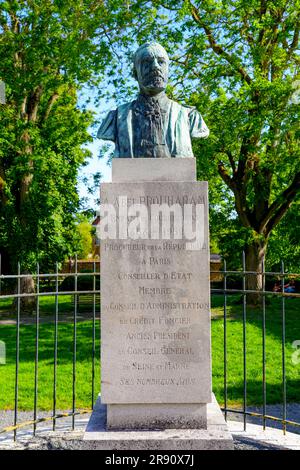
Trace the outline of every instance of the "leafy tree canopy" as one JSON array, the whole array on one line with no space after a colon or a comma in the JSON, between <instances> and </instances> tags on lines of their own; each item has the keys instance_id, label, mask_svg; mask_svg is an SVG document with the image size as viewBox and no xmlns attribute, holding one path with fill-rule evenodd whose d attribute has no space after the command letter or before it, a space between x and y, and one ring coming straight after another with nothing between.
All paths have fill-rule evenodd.
<instances>
[{"instance_id":1,"label":"leafy tree canopy","mask_svg":"<svg viewBox=\"0 0 300 470\"><path fill-rule=\"evenodd\" d=\"M77 243L74 214L80 209L77 187L78 171L90 155L84 145L92 139L87 131L93 120L93 114L77 106L78 91L84 86L98 86L103 78L107 65L116 62L112 50L112 45L116 37L121 38L126 24L130 21L131 15L126 5L115 1L83 0L0 0L0 78L6 83L6 104L0 105L0 249L6 269L15 269L17 260L21 261L24 269L32 269L38 259L45 269L77 250Z\"/></svg>"},{"instance_id":2,"label":"leafy tree canopy","mask_svg":"<svg viewBox=\"0 0 300 470\"><path fill-rule=\"evenodd\" d=\"M135 2L131 9L148 11L145 19L134 32L132 50L137 42L153 39L161 42L170 53L172 85L168 88L170 96L196 106L202 113L211 131L209 139L194 143L194 152L198 162L198 177L210 181L210 197L212 208L212 231L221 219L238 216L239 225L238 236L246 250L247 266L251 271L258 270L272 232L299 196L300 185L299 124L299 110L300 62L299 51L300 1L273 0L206 0L202 1L170 0L151 2Z\"/></svg>"}]
</instances>

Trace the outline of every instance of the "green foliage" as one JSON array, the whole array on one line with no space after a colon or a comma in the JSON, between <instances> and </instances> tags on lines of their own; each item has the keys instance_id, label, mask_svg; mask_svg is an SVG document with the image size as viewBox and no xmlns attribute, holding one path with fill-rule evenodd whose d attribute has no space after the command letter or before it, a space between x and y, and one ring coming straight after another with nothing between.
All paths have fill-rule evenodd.
<instances>
[{"instance_id":1,"label":"green foliage","mask_svg":"<svg viewBox=\"0 0 300 470\"><path fill-rule=\"evenodd\" d=\"M79 222L76 228L78 232L80 238L78 254L79 259L86 259L92 252L92 229L91 222L87 220Z\"/></svg>"},{"instance_id":2,"label":"green foliage","mask_svg":"<svg viewBox=\"0 0 300 470\"><path fill-rule=\"evenodd\" d=\"M80 276L82 275L78 274L77 279L77 290L80 291L92 291L95 283L95 289L98 290L100 289L100 276L86 275ZM60 284L59 289L62 292L70 292L75 290L75 277L73 276L69 276L64 279L62 283ZM89 273L89 271L81 271L81 273L85 273Z\"/></svg>"},{"instance_id":3,"label":"green foliage","mask_svg":"<svg viewBox=\"0 0 300 470\"><path fill-rule=\"evenodd\" d=\"M160 41L168 50L171 60L171 84L168 89L172 98L196 106L203 115L211 132L208 140L194 143L194 151L198 165L199 178L208 179L210 186L212 233L219 237L228 222L228 238L236 241L235 246L244 247L260 240L262 249L257 258L263 253L272 232L298 197L300 187L299 104L297 100L300 72L299 49L300 3L280 0L264 2L259 1L231 0L224 2L217 0L194 1L186 0L136 1L133 9L147 12L138 29L132 29L133 36L137 42L153 39ZM221 228L216 225L223 221Z\"/></svg>"},{"instance_id":4,"label":"green foliage","mask_svg":"<svg viewBox=\"0 0 300 470\"><path fill-rule=\"evenodd\" d=\"M101 2L93 0L82 1L68 0L40 0L4 1L0 0L0 76L6 85L6 105L0 105L0 249L4 268L16 270L16 261L21 260L23 269L33 269L37 260L42 264L41 269L46 270L53 267L55 261L59 261L77 252L78 234L74 215L78 211L80 204L76 186L78 171L90 155L84 146L91 138L87 131L93 120L93 114L77 107L77 93L84 86L97 86L101 82L106 66L117 62L112 46L115 37L121 38L124 25L130 20L127 6L114 1Z\"/></svg>"},{"instance_id":5,"label":"green foliage","mask_svg":"<svg viewBox=\"0 0 300 470\"><path fill-rule=\"evenodd\" d=\"M283 261L286 271L299 273L300 259L299 229L300 223L300 212L299 201L296 201L285 216L275 228L269 240L267 263L267 268L279 270L281 269L281 261Z\"/></svg>"}]
</instances>

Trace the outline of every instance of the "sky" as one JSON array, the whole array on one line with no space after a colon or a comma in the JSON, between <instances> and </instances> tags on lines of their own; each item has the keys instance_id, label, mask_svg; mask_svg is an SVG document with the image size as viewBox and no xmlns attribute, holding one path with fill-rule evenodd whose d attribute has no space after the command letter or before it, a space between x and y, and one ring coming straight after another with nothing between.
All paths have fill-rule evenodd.
<instances>
[{"instance_id":1,"label":"sky","mask_svg":"<svg viewBox=\"0 0 300 470\"><path fill-rule=\"evenodd\" d=\"M80 169L78 181L78 189L80 198L86 198L86 202L84 204L84 208L91 208L95 210L98 210L96 198L99 197L99 192L97 189L97 194L91 195L88 192L88 186L85 181L82 181L85 177L89 179L90 186L92 186L93 180L93 175L100 172L102 176L101 178L101 182L111 182L111 167L108 163L108 156L114 148L114 144L98 139L96 136L99 124L94 127L89 128L89 132L93 138L93 142L89 143L85 147L91 151L92 157L88 160L88 164ZM121 92L119 95L120 102L117 103L115 99L111 98L111 99L104 98L100 100L99 105L94 104L97 100L97 90L83 89L79 95L78 104L79 108L84 106L88 110L95 112L95 123L100 123L109 111L115 109L122 102L126 101L126 98L122 99ZM109 143L109 150L103 157L99 158L100 151L105 144L106 148ZM113 95L114 90L112 85L102 84L110 94ZM132 78L132 88L137 87L136 81ZM129 85L131 81L129 77L128 81ZM90 104L86 104L88 100Z\"/></svg>"},{"instance_id":2,"label":"sky","mask_svg":"<svg viewBox=\"0 0 300 470\"><path fill-rule=\"evenodd\" d=\"M99 191L91 196L88 191L88 186L92 186L93 182L93 175L100 172L101 174L101 182L111 182L111 166L108 165L108 153L99 159L100 150L106 142L97 138L96 136L99 125L97 123L96 127L90 127L88 130L93 138L93 141L84 146L90 151L92 155L87 164L79 170L78 189L80 198L85 198L84 208L91 208L95 210L98 210L96 199L99 195ZM97 92L90 90L83 90L79 96L78 102L79 108L85 105L86 109L93 111L95 114L94 122L100 122L109 111L116 108L115 100L101 100L97 107L94 103ZM111 149L115 148L113 143L110 146ZM89 184L86 183L85 178L88 178ZM87 100L90 100L90 104L86 105Z\"/></svg>"},{"instance_id":3,"label":"sky","mask_svg":"<svg viewBox=\"0 0 300 470\"><path fill-rule=\"evenodd\" d=\"M103 145L103 141L98 140L100 139L95 138L92 143L88 144L86 147L92 152L92 156L89 160L88 165L80 169L79 174L79 182L78 184L79 194L81 198L88 198L88 206L96 210L97 208L94 201L97 195L93 196L88 194L87 185L81 181L83 177L88 177L91 184L92 184L92 175L100 172L102 176L101 178L101 182L111 182L111 167L107 165L108 157L98 158L101 145Z\"/></svg>"}]
</instances>

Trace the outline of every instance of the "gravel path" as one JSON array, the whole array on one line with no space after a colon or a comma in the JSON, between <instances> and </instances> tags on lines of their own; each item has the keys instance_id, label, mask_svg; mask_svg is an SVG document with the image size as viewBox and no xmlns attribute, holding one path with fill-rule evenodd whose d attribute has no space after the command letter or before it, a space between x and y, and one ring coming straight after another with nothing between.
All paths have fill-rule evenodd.
<instances>
[{"instance_id":1,"label":"gravel path","mask_svg":"<svg viewBox=\"0 0 300 470\"><path fill-rule=\"evenodd\" d=\"M71 431L72 421L72 417L66 417L57 419L56 433L52 434L52 421L41 422L37 426L37 437L33 439L32 432L32 425L22 428L18 430L18 442L14 444L12 442L13 433L0 434L0 449L7 448L35 450L74 449L87 449L87 443L82 441L82 436L89 419L90 413L75 416L75 431ZM234 437L234 444L235 450L277 450L282 448L269 444L263 444L246 438L238 437ZM0 430L13 424L14 414L12 410L0 411ZM300 404L289 404L287 411L288 419L300 422ZM281 417L282 409L282 405L269 405L266 412L275 416ZM18 422L24 422L33 419L33 412L19 411L18 416ZM243 417L233 413L228 413L228 420L242 421ZM247 417L248 423L261 424L261 418ZM266 423L270 427L280 428L281 424L270 420ZM38 412L39 418L52 416L50 412ZM249 407L249 411L261 412L261 407ZM296 430L300 433L300 429L289 426L288 430L292 432ZM56 414L68 412L68 410L60 410ZM39 435L39 431L43 430L43 435Z\"/></svg>"},{"instance_id":2,"label":"gravel path","mask_svg":"<svg viewBox=\"0 0 300 470\"><path fill-rule=\"evenodd\" d=\"M94 446L93 442L86 441L82 441L83 432L77 432L67 437L62 434L58 434L54 437L36 437L35 439L31 439L27 441L20 441L14 444L2 446L0 441L0 450L8 449L21 450L85 450L89 449L93 450ZM276 446L259 444L246 439L234 438L234 450L283 450L283 448Z\"/></svg>"},{"instance_id":3,"label":"gravel path","mask_svg":"<svg viewBox=\"0 0 300 470\"><path fill-rule=\"evenodd\" d=\"M287 404L287 419L300 423L300 403ZM13 425L14 419L14 410L1 411L0 412L0 430L7 426ZM279 405L268 405L266 414L280 418L282 417L282 405L278 404ZM18 411L18 422L28 421L33 419L33 411ZM71 426L71 417L66 418L61 418L57 419L57 427L63 426L64 429L67 425ZM243 416L235 413L228 413L227 416L229 420L238 421L243 421ZM282 424L279 422L271 420L267 420L267 426L279 429L282 428ZM262 424L262 418L247 416L247 422L255 424ZM252 406L247 408L248 411L253 412L262 413L262 407L258 406ZM287 425L287 431L300 434L300 427L298 427ZM50 411L45 412L41 411L37 413L39 418L52 416ZM83 415L79 415L74 418L76 422L85 418L88 420L89 414L85 414ZM58 410L56 414L70 412L70 410ZM43 422L39 425L45 426L45 422ZM1 440L1 433L0 438Z\"/></svg>"},{"instance_id":4,"label":"gravel path","mask_svg":"<svg viewBox=\"0 0 300 470\"><path fill-rule=\"evenodd\" d=\"M288 420L296 422L300 424L300 403L294 403L292 404L287 404L287 418ZM283 408L282 404L277 404L273 405L268 405L266 410L266 414L272 416L277 417L281 419L282 417ZM266 426L278 429L282 429L282 425L280 422L268 419L266 422ZM243 421L243 416L239 414L233 413L227 413L227 420L239 421ZM255 424L262 425L262 418L257 417L247 416L247 422ZM252 406L247 408L247 411L251 412L262 413L263 411L261 406ZM287 425L287 431L295 433L300 434L300 426L295 426Z\"/></svg>"},{"instance_id":5,"label":"gravel path","mask_svg":"<svg viewBox=\"0 0 300 470\"><path fill-rule=\"evenodd\" d=\"M14 410L0 410L0 430L6 427L12 426L14 422ZM56 419L56 429L61 430L66 430L71 429L72 423L72 416L60 418ZM32 420L33 420L33 411L18 411L18 423L26 422ZM88 421L91 413L86 413L75 416L75 424L78 423L82 426L88 423ZM45 427L52 431L52 420L48 420L37 424L37 431L41 426L44 430ZM38 418L46 418L51 416L51 412L47 411L38 411ZM30 426L23 427L17 432L21 434L25 431L27 432L33 429L33 425L28 425ZM57 410L57 415L65 413L70 413L72 410ZM5 434L0 434L0 442L4 439Z\"/></svg>"}]
</instances>

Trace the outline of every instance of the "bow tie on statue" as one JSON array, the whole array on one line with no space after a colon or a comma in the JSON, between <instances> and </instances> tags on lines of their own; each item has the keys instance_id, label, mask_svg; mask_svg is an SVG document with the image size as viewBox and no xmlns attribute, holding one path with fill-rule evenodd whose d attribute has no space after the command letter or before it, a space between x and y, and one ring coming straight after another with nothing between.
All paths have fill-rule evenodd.
<instances>
[{"instance_id":1,"label":"bow tie on statue","mask_svg":"<svg viewBox=\"0 0 300 470\"><path fill-rule=\"evenodd\" d=\"M166 119L167 110L164 106L164 100L159 100L156 98L140 95L136 101L133 110L133 115L134 141L139 156L153 158L162 158L170 156L165 139L164 122Z\"/></svg>"},{"instance_id":2,"label":"bow tie on statue","mask_svg":"<svg viewBox=\"0 0 300 470\"><path fill-rule=\"evenodd\" d=\"M139 119L143 118L150 121L154 124L162 129L162 113L164 113L163 109L161 109L160 105L157 99L150 97L144 97L142 94L137 100L134 109L134 113Z\"/></svg>"}]
</instances>

